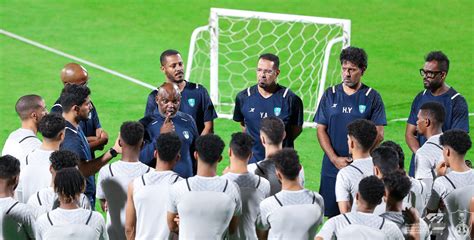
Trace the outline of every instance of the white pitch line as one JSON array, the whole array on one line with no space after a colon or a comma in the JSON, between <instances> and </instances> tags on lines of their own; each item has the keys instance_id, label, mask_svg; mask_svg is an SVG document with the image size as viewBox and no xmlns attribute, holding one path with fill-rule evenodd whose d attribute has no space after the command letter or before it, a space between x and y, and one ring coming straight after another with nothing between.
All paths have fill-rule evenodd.
<instances>
[{"instance_id":1,"label":"white pitch line","mask_svg":"<svg viewBox=\"0 0 474 240\"><path fill-rule=\"evenodd\" d=\"M23 42L34 46L53 53L57 55L65 57L97 69L110 74L126 80L142 86L153 90L157 88L156 87L147 83L141 81L118 72L104 67L86 60L80 58L63 52L59 50L52 48L42 44L20 36L0 28L0 33L6 36Z\"/></svg>"}]
</instances>

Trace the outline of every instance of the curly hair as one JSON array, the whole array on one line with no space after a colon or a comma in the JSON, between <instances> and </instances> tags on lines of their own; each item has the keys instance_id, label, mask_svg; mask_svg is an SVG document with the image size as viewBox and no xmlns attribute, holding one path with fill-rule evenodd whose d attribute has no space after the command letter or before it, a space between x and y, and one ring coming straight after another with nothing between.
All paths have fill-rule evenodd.
<instances>
[{"instance_id":1,"label":"curly hair","mask_svg":"<svg viewBox=\"0 0 474 240\"><path fill-rule=\"evenodd\" d=\"M135 146L140 143L144 136L144 129L143 125L139 122L129 121L122 123L120 130L120 136L123 141L127 144L131 146Z\"/></svg>"},{"instance_id":2,"label":"curly hair","mask_svg":"<svg viewBox=\"0 0 474 240\"><path fill-rule=\"evenodd\" d=\"M74 167L69 167L60 170L56 174L54 181L54 189L57 194L65 199L66 203L70 203L73 202L76 196L81 193L85 190L85 179L78 169Z\"/></svg>"},{"instance_id":3,"label":"curly hair","mask_svg":"<svg viewBox=\"0 0 474 240\"><path fill-rule=\"evenodd\" d=\"M382 202L382 198L384 194L385 190L384 183L380 179L375 176L372 176L374 175L363 178L360 182L358 187L358 191L360 195L360 196L369 206L374 208L379 204Z\"/></svg>"},{"instance_id":4,"label":"curly hair","mask_svg":"<svg viewBox=\"0 0 474 240\"><path fill-rule=\"evenodd\" d=\"M348 124L347 128L348 130L348 135L351 136L356 139L363 151L369 151L370 149L374 144L377 137L377 131L376 127L374 123L368 120L364 119L357 119Z\"/></svg>"},{"instance_id":5,"label":"curly hair","mask_svg":"<svg viewBox=\"0 0 474 240\"><path fill-rule=\"evenodd\" d=\"M66 125L66 121L61 115L53 113L50 113L43 117L40 121L38 126L38 130L42 135L45 138L52 139L56 139L58 136L60 132L64 130Z\"/></svg>"},{"instance_id":6,"label":"curly hair","mask_svg":"<svg viewBox=\"0 0 474 240\"><path fill-rule=\"evenodd\" d=\"M443 133L440 137L440 144L443 146L448 146L450 147L459 154L461 155L465 155L470 148L471 148L472 144L470 137L466 132L460 129L452 129Z\"/></svg>"},{"instance_id":7,"label":"curly hair","mask_svg":"<svg viewBox=\"0 0 474 240\"><path fill-rule=\"evenodd\" d=\"M210 165L217 163L220 159L225 146L225 144L221 138L217 135L213 134L209 134L202 136L198 137L195 144L195 148L200 159Z\"/></svg>"},{"instance_id":8,"label":"curly hair","mask_svg":"<svg viewBox=\"0 0 474 240\"><path fill-rule=\"evenodd\" d=\"M290 180L295 180L299 175L300 169L301 171L301 166L299 161L299 157L297 153L294 149L290 148L285 148L281 150L272 155L271 155L270 159L275 163L275 167L278 171L284 175L284 177Z\"/></svg>"},{"instance_id":9,"label":"curly hair","mask_svg":"<svg viewBox=\"0 0 474 240\"><path fill-rule=\"evenodd\" d=\"M433 51L429 53L428 53L425 58L425 62L427 62L436 61L438 64L438 68L441 70L439 71L443 71L447 73L449 70L449 60L447 56L441 51Z\"/></svg>"},{"instance_id":10,"label":"curly hair","mask_svg":"<svg viewBox=\"0 0 474 240\"><path fill-rule=\"evenodd\" d=\"M10 155L5 155L0 157L0 178L3 179L11 179L16 176L20 175L20 163L18 159Z\"/></svg>"},{"instance_id":11,"label":"curly hair","mask_svg":"<svg viewBox=\"0 0 474 240\"><path fill-rule=\"evenodd\" d=\"M368 65L368 57L364 49L355 47L348 47L344 49L343 49L340 54L340 63L342 64L347 61L352 63L356 65L361 69L364 71L367 69Z\"/></svg>"},{"instance_id":12,"label":"curly hair","mask_svg":"<svg viewBox=\"0 0 474 240\"><path fill-rule=\"evenodd\" d=\"M173 132L169 133L164 133L159 135L156 140L155 147L155 148L158 153L158 157L161 161L170 162L176 159L176 157L180 151L181 147L181 142L177 134Z\"/></svg>"},{"instance_id":13,"label":"curly hair","mask_svg":"<svg viewBox=\"0 0 474 240\"><path fill-rule=\"evenodd\" d=\"M389 197L398 202L398 201L402 201L409 193L411 189L412 184L409 177L402 171L395 171L384 176L383 181L386 189L387 189L389 193Z\"/></svg>"},{"instance_id":14,"label":"curly hair","mask_svg":"<svg viewBox=\"0 0 474 240\"><path fill-rule=\"evenodd\" d=\"M52 166L53 170L58 171L64 168L76 167L78 164L80 160L79 156L75 153L67 150L57 150L59 151L54 151L50 156L51 168Z\"/></svg>"}]
</instances>

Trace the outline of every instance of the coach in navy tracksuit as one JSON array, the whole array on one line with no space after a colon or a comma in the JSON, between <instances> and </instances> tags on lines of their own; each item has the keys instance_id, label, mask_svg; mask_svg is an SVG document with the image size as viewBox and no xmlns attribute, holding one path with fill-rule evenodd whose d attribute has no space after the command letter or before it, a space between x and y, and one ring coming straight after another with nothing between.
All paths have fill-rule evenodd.
<instances>
[{"instance_id":1,"label":"coach in navy tracksuit","mask_svg":"<svg viewBox=\"0 0 474 240\"><path fill-rule=\"evenodd\" d=\"M317 124L317 136L320 144L325 153L323 157L320 188L320 194L324 197L325 212L325 216L331 217L339 214L339 211L335 196L335 184L338 171L349 164L352 160L349 156L347 141L347 125L354 120L359 119L367 119L373 121L377 127L378 136L374 146L383 141L383 131L384 127L387 123L383 101L379 93L361 82L361 78L367 68L367 55L363 49L354 47L348 47L341 52L340 56L340 60L342 67L342 72L343 82L327 89L321 99L314 120Z\"/></svg>"},{"instance_id":2,"label":"coach in navy tracksuit","mask_svg":"<svg viewBox=\"0 0 474 240\"><path fill-rule=\"evenodd\" d=\"M445 81L449 68L449 60L445 54L439 51L435 51L430 53L426 56L424 68L420 69L420 74L423 78L425 90L419 93L415 98L412 103L411 109L407 124L405 136L407 144L413 153L409 170L410 176L414 176L415 167L414 164L414 155L419 148L426 142L426 138L419 134L417 134L416 127L417 115L422 105L427 102L433 101L441 103L444 106L446 115L442 130L445 131L457 128L469 132L469 126L468 107L465 98L453 88L446 85Z\"/></svg>"},{"instance_id":3,"label":"coach in navy tracksuit","mask_svg":"<svg viewBox=\"0 0 474 240\"><path fill-rule=\"evenodd\" d=\"M177 84L181 97L179 111L190 115L196 123L198 133L202 135L213 132L213 120L218 117L207 90L204 86L184 80L184 64L180 54L178 51L169 49L163 52L160 57L161 66L161 70L164 74L167 82ZM156 101L157 90L153 90L148 97L145 112L145 116L151 115L159 113Z\"/></svg>"},{"instance_id":4,"label":"coach in navy tracksuit","mask_svg":"<svg viewBox=\"0 0 474 240\"><path fill-rule=\"evenodd\" d=\"M145 126L145 145L141 151L140 157L140 161L152 167L156 166L156 159L154 155L155 145L157 137L162 133L175 132L179 137L181 141L180 159L173 170L181 176L181 177L186 178L193 176L195 174L196 168L195 160L193 156L194 150L194 143L199 134L195 123L192 117L185 113L178 111L180 104L181 98L178 87L172 83L164 83L158 90L156 100L158 108L158 113L146 116L139 121Z\"/></svg>"},{"instance_id":5,"label":"coach in navy tracksuit","mask_svg":"<svg viewBox=\"0 0 474 240\"><path fill-rule=\"evenodd\" d=\"M286 136L283 142L283 147L294 147L294 141L302 131L303 119L303 105L300 98L288 88L281 86L275 82L280 72L279 67L279 57L273 54L264 54L259 57L257 69L257 74L258 84L241 91L236 97L233 118L234 121L240 122L245 131L254 139L254 145L252 149L253 156L248 163L255 163L265 158L265 150L260 140L260 124L262 119L267 117L274 116L279 118L284 122L285 126Z\"/></svg>"}]
</instances>

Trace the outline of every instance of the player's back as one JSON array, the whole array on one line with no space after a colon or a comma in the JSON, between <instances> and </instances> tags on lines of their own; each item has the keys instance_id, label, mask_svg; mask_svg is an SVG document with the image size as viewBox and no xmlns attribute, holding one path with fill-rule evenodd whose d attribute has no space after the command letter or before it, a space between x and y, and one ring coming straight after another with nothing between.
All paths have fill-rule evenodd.
<instances>
[{"instance_id":1,"label":"player's back","mask_svg":"<svg viewBox=\"0 0 474 240\"><path fill-rule=\"evenodd\" d=\"M77 240L88 239L108 239L108 237L103 218L100 214L91 210L85 210L80 208L76 209L66 209L58 208L39 217L36 223L36 239L50 239L54 240L59 239Z\"/></svg>"},{"instance_id":2,"label":"player's back","mask_svg":"<svg viewBox=\"0 0 474 240\"><path fill-rule=\"evenodd\" d=\"M281 187L281 183L276 174L276 169L275 164L272 160L268 159L265 159L259 162L255 163L253 163L248 165L248 171L264 178L268 180L270 184L270 196L271 196L281 191L282 185ZM299 179L300 185L304 187L304 169L302 165L299 174Z\"/></svg>"},{"instance_id":3,"label":"player's back","mask_svg":"<svg viewBox=\"0 0 474 240\"><path fill-rule=\"evenodd\" d=\"M103 199L107 200L107 227L108 235L113 239L125 239L125 206L127 199L127 194L128 184L134 179L150 171L150 168L141 162L126 162L122 160L106 165L100 170L98 180L97 191L96 195L98 199Z\"/></svg>"},{"instance_id":4,"label":"player's back","mask_svg":"<svg viewBox=\"0 0 474 240\"><path fill-rule=\"evenodd\" d=\"M20 203L16 200L10 197L5 198L0 198L0 234L1 232L0 239L28 239L33 238L34 234L32 225L34 224L34 214L32 208L24 204Z\"/></svg>"},{"instance_id":5,"label":"player's back","mask_svg":"<svg viewBox=\"0 0 474 240\"><path fill-rule=\"evenodd\" d=\"M406 217L404 217L402 212L398 212L388 211L380 215L382 217L396 224L397 226L401 231L405 238L405 239L409 239L408 232L411 225L411 224L405 221ZM425 221L421 218L419 218L419 228L417 232L415 233L420 234L420 239L429 239L430 237L430 231L428 226Z\"/></svg>"},{"instance_id":6,"label":"player's back","mask_svg":"<svg viewBox=\"0 0 474 240\"><path fill-rule=\"evenodd\" d=\"M180 219L179 230L179 239L222 239L234 215L240 215L241 211L241 206L239 190L237 185L231 181L218 177L209 177L195 176L179 182L172 186L170 196L171 207L176 209Z\"/></svg>"},{"instance_id":7,"label":"player's back","mask_svg":"<svg viewBox=\"0 0 474 240\"><path fill-rule=\"evenodd\" d=\"M323 219L324 205L322 197L317 193L305 189L297 191L290 191L284 190L266 199L260 204L261 214L259 222L260 228L266 229L270 228L268 238L271 239L314 239L317 227L321 224Z\"/></svg>"},{"instance_id":8,"label":"player's back","mask_svg":"<svg viewBox=\"0 0 474 240\"><path fill-rule=\"evenodd\" d=\"M385 239L404 239L401 231L396 224L379 216L372 213L358 212L349 212L351 213L341 214L330 219L326 221L322 228L320 230L317 235L325 239L339 238L341 236L346 236L348 229L353 225L360 226L364 226L364 228L370 228L378 232L383 233Z\"/></svg>"},{"instance_id":9,"label":"player's back","mask_svg":"<svg viewBox=\"0 0 474 240\"><path fill-rule=\"evenodd\" d=\"M11 133L6 140L2 150L2 156L6 155L10 155L20 160L20 164L22 168L25 166L24 160L26 155L35 149L40 147L41 142L36 136L32 130L20 128Z\"/></svg>"},{"instance_id":10,"label":"player's back","mask_svg":"<svg viewBox=\"0 0 474 240\"><path fill-rule=\"evenodd\" d=\"M257 176L252 173L241 174L227 173L221 177L235 182L239 186L242 205L242 214L239 220L239 224L238 231L234 234L230 236L230 239L257 239L256 230L256 221L260 210L259 206L261 201L270 195L270 183L264 177Z\"/></svg>"},{"instance_id":11,"label":"player's back","mask_svg":"<svg viewBox=\"0 0 474 240\"><path fill-rule=\"evenodd\" d=\"M31 195L44 188L49 186L51 183L52 175L49 169L50 167L50 162L49 157L53 151L45 150L38 148L27 154L24 160L25 164L20 173L20 177L18 186L16 190L16 195L18 200L23 203L27 202Z\"/></svg>"},{"instance_id":12,"label":"player's back","mask_svg":"<svg viewBox=\"0 0 474 240\"><path fill-rule=\"evenodd\" d=\"M55 193L53 187L49 186L40 190L29 197L27 204L34 207L36 216L39 216L56 208L59 206L58 197L57 193ZM92 210L89 200L85 194L81 193L79 199L79 207L88 210Z\"/></svg>"},{"instance_id":13,"label":"player's back","mask_svg":"<svg viewBox=\"0 0 474 240\"><path fill-rule=\"evenodd\" d=\"M167 216L166 206L168 201L169 191L169 187L176 182L182 180L177 173L170 171L164 171L160 172L154 171L149 172L137 178L133 182L133 198L136 214L136 234L135 238L138 240L143 239L143 240L156 238L157 239L167 239L170 233L167 223Z\"/></svg>"}]
</instances>

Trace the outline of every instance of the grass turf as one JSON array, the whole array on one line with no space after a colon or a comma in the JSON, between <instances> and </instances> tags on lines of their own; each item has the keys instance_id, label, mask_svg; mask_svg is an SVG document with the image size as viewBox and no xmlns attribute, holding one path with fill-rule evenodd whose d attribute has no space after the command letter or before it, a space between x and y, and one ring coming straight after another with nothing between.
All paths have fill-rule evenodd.
<instances>
[{"instance_id":1,"label":"grass turf","mask_svg":"<svg viewBox=\"0 0 474 240\"><path fill-rule=\"evenodd\" d=\"M229 8L350 19L352 23L351 44L365 49L369 56L369 67L362 81L382 93L388 120L407 117L413 97L422 89L422 82L417 70L424 64L423 55L432 50L443 50L452 61L447 82L463 94L471 108L474 102L473 86L471 82L474 77L473 69L474 31L472 27L474 1L438 1L427 3L423 1L366 1L362 2L336 1L299 1L269 0L257 1L243 0L239 1L184 1L178 2L162 1L146 2L122 1L3 1L0 10L0 28L4 29L141 80L156 86L165 79L159 70L159 55L164 49L173 48L180 50L186 60L190 36L193 28L207 24L210 7ZM62 86L59 79L59 72L63 65L72 61L4 36L0 34L0 86L3 92L0 96L0 112L3 120L0 129L0 143L3 144L9 133L20 125L14 110L14 104L21 95L33 93L43 96L50 107L58 97ZM111 138L111 146L123 121L139 119L143 114L147 95L150 90L87 66L91 79L92 98L98 110L103 127L108 131ZM305 129L295 143L305 170L307 188L318 190L322 154L313 129ZM385 131L385 138L401 143L409 160L410 153L404 141L405 122L390 122ZM227 143L232 132L239 131L239 125L229 120L220 119L215 122L215 130ZM227 156L219 166L220 171L228 164ZM473 159L474 155L471 150L466 158Z\"/></svg>"}]
</instances>

